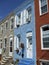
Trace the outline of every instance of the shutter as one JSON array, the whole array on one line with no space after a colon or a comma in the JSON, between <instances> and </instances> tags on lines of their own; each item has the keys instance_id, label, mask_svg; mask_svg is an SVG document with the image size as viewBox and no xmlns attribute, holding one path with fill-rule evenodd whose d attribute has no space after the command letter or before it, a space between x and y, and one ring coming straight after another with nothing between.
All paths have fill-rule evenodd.
<instances>
[{"instance_id":1,"label":"shutter","mask_svg":"<svg viewBox=\"0 0 49 65\"><path fill-rule=\"evenodd\" d=\"M23 18L23 12L21 12L21 24L22 26Z\"/></svg>"},{"instance_id":2,"label":"shutter","mask_svg":"<svg viewBox=\"0 0 49 65\"><path fill-rule=\"evenodd\" d=\"M16 20L17 20L15 15L15 19L14 26L16 29Z\"/></svg>"},{"instance_id":3,"label":"shutter","mask_svg":"<svg viewBox=\"0 0 49 65\"><path fill-rule=\"evenodd\" d=\"M16 50L16 35L14 38L14 50Z\"/></svg>"},{"instance_id":4,"label":"shutter","mask_svg":"<svg viewBox=\"0 0 49 65\"><path fill-rule=\"evenodd\" d=\"M19 23L19 19L17 15L16 18L17 26Z\"/></svg>"},{"instance_id":5,"label":"shutter","mask_svg":"<svg viewBox=\"0 0 49 65\"><path fill-rule=\"evenodd\" d=\"M26 10L24 10L24 23L26 23Z\"/></svg>"},{"instance_id":6,"label":"shutter","mask_svg":"<svg viewBox=\"0 0 49 65\"><path fill-rule=\"evenodd\" d=\"M26 9L26 20L28 17L28 11Z\"/></svg>"}]
</instances>

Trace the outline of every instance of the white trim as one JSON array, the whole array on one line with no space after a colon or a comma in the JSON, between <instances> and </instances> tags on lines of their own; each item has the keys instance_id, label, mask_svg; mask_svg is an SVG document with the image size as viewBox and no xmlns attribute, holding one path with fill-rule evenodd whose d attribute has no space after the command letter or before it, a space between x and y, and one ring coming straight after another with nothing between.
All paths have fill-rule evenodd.
<instances>
[{"instance_id":1,"label":"white trim","mask_svg":"<svg viewBox=\"0 0 49 65\"><path fill-rule=\"evenodd\" d=\"M14 36L12 34L8 36L10 37L10 38Z\"/></svg>"},{"instance_id":2,"label":"white trim","mask_svg":"<svg viewBox=\"0 0 49 65\"><path fill-rule=\"evenodd\" d=\"M41 49L43 49L43 44L42 33L42 27L40 27L40 31L41 39Z\"/></svg>"},{"instance_id":3,"label":"white trim","mask_svg":"<svg viewBox=\"0 0 49 65\"><path fill-rule=\"evenodd\" d=\"M26 37L32 36L32 32L28 32L26 35Z\"/></svg>"},{"instance_id":4,"label":"white trim","mask_svg":"<svg viewBox=\"0 0 49 65\"><path fill-rule=\"evenodd\" d=\"M41 59L38 60L40 61L43 62L41 61L45 62L49 62L49 60Z\"/></svg>"},{"instance_id":5,"label":"white trim","mask_svg":"<svg viewBox=\"0 0 49 65\"><path fill-rule=\"evenodd\" d=\"M10 20L14 18L14 17L13 15L10 19Z\"/></svg>"}]
</instances>

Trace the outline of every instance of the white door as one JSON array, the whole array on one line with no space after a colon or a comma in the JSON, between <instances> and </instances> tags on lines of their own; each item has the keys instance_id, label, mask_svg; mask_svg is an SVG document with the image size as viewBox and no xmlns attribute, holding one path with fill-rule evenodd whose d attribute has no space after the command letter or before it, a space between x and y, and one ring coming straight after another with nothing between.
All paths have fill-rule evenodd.
<instances>
[{"instance_id":1,"label":"white door","mask_svg":"<svg viewBox=\"0 0 49 65\"><path fill-rule=\"evenodd\" d=\"M32 58L32 36L31 36L27 38L27 58Z\"/></svg>"}]
</instances>

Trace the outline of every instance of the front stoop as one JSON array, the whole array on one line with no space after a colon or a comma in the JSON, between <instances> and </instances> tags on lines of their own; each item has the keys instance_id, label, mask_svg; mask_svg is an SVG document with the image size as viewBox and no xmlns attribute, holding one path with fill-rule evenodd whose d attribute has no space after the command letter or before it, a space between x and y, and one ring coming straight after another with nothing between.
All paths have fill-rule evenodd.
<instances>
[{"instance_id":1,"label":"front stoop","mask_svg":"<svg viewBox=\"0 0 49 65\"><path fill-rule=\"evenodd\" d=\"M12 60L12 57L5 57L7 56L3 57L1 61L1 65L13 65L11 64Z\"/></svg>"}]
</instances>

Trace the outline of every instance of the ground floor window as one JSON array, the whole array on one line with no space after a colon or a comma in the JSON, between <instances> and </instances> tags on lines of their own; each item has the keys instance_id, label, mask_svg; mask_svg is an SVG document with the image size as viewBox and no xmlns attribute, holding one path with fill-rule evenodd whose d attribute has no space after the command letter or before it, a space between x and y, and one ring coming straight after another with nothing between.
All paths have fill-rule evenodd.
<instances>
[{"instance_id":1,"label":"ground floor window","mask_svg":"<svg viewBox=\"0 0 49 65\"><path fill-rule=\"evenodd\" d=\"M10 52L12 52L12 48L13 38L10 38Z\"/></svg>"},{"instance_id":2,"label":"ground floor window","mask_svg":"<svg viewBox=\"0 0 49 65\"><path fill-rule=\"evenodd\" d=\"M26 42L27 46L26 44L27 48L27 58L32 58L33 57L32 50L33 52L32 48L33 50L32 43L32 32L28 32L26 35L27 44Z\"/></svg>"},{"instance_id":3,"label":"ground floor window","mask_svg":"<svg viewBox=\"0 0 49 65\"><path fill-rule=\"evenodd\" d=\"M49 65L49 62L44 62L43 60L43 63L42 61L40 65Z\"/></svg>"}]
</instances>

